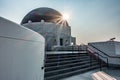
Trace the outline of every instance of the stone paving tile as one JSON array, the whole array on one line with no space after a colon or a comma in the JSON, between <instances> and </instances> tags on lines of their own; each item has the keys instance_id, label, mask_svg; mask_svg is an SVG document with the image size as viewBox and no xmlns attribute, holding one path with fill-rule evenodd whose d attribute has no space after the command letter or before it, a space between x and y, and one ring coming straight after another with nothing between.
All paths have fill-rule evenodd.
<instances>
[{"instance_id":1,"label":"stone paving tile","mask_svg":"<svg viewBox=\"0 0 120 80\"><path fill-rule=\"evenodd\" d=\"M91 76L92 73L99 71L98 69L91 71L81 74L73 76L68 78L62 79L60 80L93 80Z\"/></svg>"},{"instance_id":2,"label":"stone paving tile","mask_svg":"<svg viewBox=\"0 0 120 80\"><path fill-rule=\"evenodd\" d=\"M94 70L81 74L70 77L63 79L60 80L93 80L91 76L91 74L99 71L99 69L95 69L97 70ZM120 69L111 69L103 68L102 70L106 73L115 78L118 80L120 80Z\"/></svg>"},{"instance_id":3,"label":"stone paving tile","mask_svg":"<svg viewBox=\"0 0 120 80\"><path fill-rule=\"evenodd\" d=\"M104 68L103 71L111 76L117 78L115 79L120 80L120 69L114 69L116 68L108 69Z\"/></svg>"}]
</instances>

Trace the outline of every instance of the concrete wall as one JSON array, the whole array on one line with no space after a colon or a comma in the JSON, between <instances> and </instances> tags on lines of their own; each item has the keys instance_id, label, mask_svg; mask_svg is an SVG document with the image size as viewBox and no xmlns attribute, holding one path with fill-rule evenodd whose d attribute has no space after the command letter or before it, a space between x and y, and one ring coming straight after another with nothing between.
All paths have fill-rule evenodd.
<instances>
[{"instance_id":1,"label":"concrete wall","mask_svg":"<svg viewBox=\"0 0 120 80\"><path fill-rule=\"evenodd\" d=\"M71 43L73 43L73 45L76 45L76 37L71 37Z\"/></svg>"},{"instance_id":2,"label":"concrete wall","mask_svg":"<svg viewBox=\"0 0 120 80\"><path fill-rule=\"evenodd\" d=\"M120 51L120 42L108 41L106 42L99 42L89 43L89 45L91 44L97 48L102 51L102 52L99 51L91 46L89 46L94 52L97 52L101 55L108 58L109 64L111 64L120 65L120 58L112 58L107 56L102 53L103 52L107 54L110 56L113 56L120 57L119 53ZM102 57L99 57L106 62L107 62L107 59Z\"/></svg>"},{"instance_id":3,"label":"concrete wall","mask_svg":"<svg viewBox=\"0 0 120 80\"><path fill-rule=\"evenodd\" d=\"M16 24L12 22L0 17L0 80L44 80L44 69L40 69L44 66L44 48L45 44L44 39L42 36L35 32L29 29L25 28L22 26Z\"/></svg>"},{"instance_id":4,"label":"concrete wall","mask_svg":"<svg viewBox=\"0 0 120 80\"><path fill-rule=\"evenodd\" d=\"M115 45L115 49L116 55L120 55L120 42L116 42Z\"/></svg>"},{"instance_id":5,"label":"concrete wall","mask_svg":"<svg viewBox=\"0 0 120 80\"><path fill-rule=\"evenodd\" d=\"M45 37L46 41L46 46L48 49L55 45L60 45L60 39L63 39L63 47L66 43L66 41L67 39L69 46L71 42L71 28L69 26L65 26L53 23L47 22L33 22L29 23L23 24L23 26L27 27L39 33Z\"/></svg>"},{"instance_id":6,"label":"concrete wall","mask_svg":"<svg viewBox=\"0 0 120 80\"><path fill-rule=\"evenodd\" d=\"M92 43L92 45L93 45L102 51L108 54L109 55L115 55L115 47L113 42L95 42L97 43Z\"/></svg>"}]
</instances>

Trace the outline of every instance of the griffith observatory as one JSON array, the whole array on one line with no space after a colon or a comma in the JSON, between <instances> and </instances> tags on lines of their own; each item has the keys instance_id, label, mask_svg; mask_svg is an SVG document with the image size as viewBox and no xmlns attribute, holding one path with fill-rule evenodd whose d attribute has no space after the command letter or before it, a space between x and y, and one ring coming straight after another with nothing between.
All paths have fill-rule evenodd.
<instances>
[{"instance_id":1,"label":"griffith observatory","mask_svg":"<svg viewBox=\"0 0 120 80\"><path fill-rule=\"evenodd\" d=\"M73 75L84 74L85 72L89 74L89 76L81 77L82 78L76 78L82 80L86 80L85 78L87 77L87 80L99 80L120 80L120 77L112 76L111 77L112 73L111 72L108 76L107 72L105 73L106 70L110 71L110 68L115 69L120 69L120 42L118 41L114 41L115 38L110 39L112 40L101 42L91 42L86 45L85 44L77 45L76 44L76 37L71 36L71 27L66 19L64 19L62 14L59 12L51 8L45 7L40 7L42 8L37 8L27 13L22 20L20 24L15 23L9 20L2 17L0 17L0 80L60 80L62 79L66 80L70 80L68 79L63 79L65 78L73 76ZM120 74L120 72L115 72L116 74ZM88 71L92 71L91 72L90 74Z\"/></svg>"}]
</instances>

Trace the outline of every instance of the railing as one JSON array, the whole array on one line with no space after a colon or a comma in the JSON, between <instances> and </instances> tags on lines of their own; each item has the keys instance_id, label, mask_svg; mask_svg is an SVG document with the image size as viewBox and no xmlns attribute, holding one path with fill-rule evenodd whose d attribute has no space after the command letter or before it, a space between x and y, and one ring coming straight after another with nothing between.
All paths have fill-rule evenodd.
<instances>
[{"instance_id":1,"label":"railing","mask_svg":"<svg viewBox=\"0 0 120 80\"><path fill-rule=\"evenodd\" d=\"M102 69L102 62L103 62L107 64L107 68L109 68L109 63L108 58L103 56L98 53L93 51L89 46L86 46L87 48L88 53L97 59L100 66L100 72ZM108 61L105 62L100 59L100 57L104 58ZM97 53L97 57L96 55ZM107 62L108 63L106 63L106 62Z\"/></svg>"},{"instance_id":2,"label":"railing","mask_svg":"<svg viewBox=\"0 0 120 80\"><path fill-rule=\"evenodd\" d=\"M106 53L97 48L91 44L89 44L90 46L99 51L105 55L111 58L119 58L120 60L120 57L118 56L113 56L109 55Z\"/></svg>"},{"instance_id":3,"label":"railing","mask_svg":"<svg viewBox=\"0 0 120 80\"><path fill-rule=\"evenodd\" d=\"M90 57L90 67L92 63L92 59L91 61L92 58L91 57L93 57L97 59L100 66L100 72L102 69L102 63L103 61L105 65L105 62L107 64L107 68L109 68L109 62L107 57L105 57L100 54L96 52L87 45L82 44L84 45L81 46L86 46L86 49L84 49L88 52L87 53L91 55ZM100 57L107 59L106 60L106 62L101 59Z\"/></svg>"},{"instance_id":4,"label":"railing","mask_svg":"<svg viewBox=\"0 0 120 80\"><path fill-rule=\"evenodd\" d=\"M93 45L91 44L88 45L90 46L94 49L92 49L93 51L97 50L99 52L95 52L98 56L98 58L102 57L106 58L107 59L106 64L107 62L107 66L109 69L110 61L112 60L108 60L114 58L115 59L119 59L120 61L120 56L115 56L109 55L106 53L102 51ZM101 52L101 56L100 54ZM103 55L104 55L105 56L103 56ZM111 66L112 66L112 65L111 64Z\"/></svg>"}]
</instances>

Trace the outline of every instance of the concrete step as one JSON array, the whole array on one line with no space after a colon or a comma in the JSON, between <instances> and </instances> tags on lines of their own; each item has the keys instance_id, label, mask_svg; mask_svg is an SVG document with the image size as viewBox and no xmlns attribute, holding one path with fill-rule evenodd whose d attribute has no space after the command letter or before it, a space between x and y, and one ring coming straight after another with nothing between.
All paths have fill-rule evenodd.
<instances>
[{"instance_id":1,"label":"concrete step","mask_svg":"<svg viewBox=\"0 0 120 80\"><path fill-rule=\"evenodd\" d=\"M47 54L45 55L51 56L64 55L80 55L89 54L87 53L78 53L80 52L74 53L70 53L69 52L65 53L63 55L63 53L51 54L53 53L49 54Z\"/></svg>"},{"instance_id":2,"label":"concrete step","mask_svg":"<svg viewBox=\"0 0 120 80\"><path fill-rule=\"evenodd\" d=\"M46 58L49 59L55 58L62 57L60 58L71 57L83 56L87 56L89 55L85 53L83 54L79 54L81 53L77 54L76 53L74 54L48 54L47 53Z\"/></svg>"},{"instance_id":3,"label":"concrete step","mask_svg":"<svg viewBox=\"0 0 120 80\"><path fill-rule=\"evenodd\" d=\"M85 60L86 61L90 61L90 58L85 58L81 59L77 58L79 59L67 60L62 61L64 60L60 61L59 60L55 62L50 62L45 64L45 67L53 66L62 65L66 64L64 65L69 64L79 62L83 62ZM93 60L91 61L97 61L95 60L91 59Z\"/></svg>"},{"instance_id":4,"label":"concrete step","mask_svg":"<svg viewBox=\"0 0 120 80\"><path fill-rule=\"evenodd\" d=\"M51 71L55 70L62 69L70 67L79 66L83 65L88 64L90 65L90 61L84 61L80 62L81 61L72 63L62 64L63 63L53 66L51 66L45 67L45 72ZM96 60L92 61L92 65L94 63L98 63L95 61Z\"/></svg>"},{"instance_id":5,"label":"concrete step","mask_svg":"<svg viewBox=\"0 0 120 80\"><path fill-rule=\"evenodd\" d=\"M90 70L97 68L99 68L99 66L98 61L91 57L86 53L81 53L83 54L79 53L71 53L69 54L48 54L46 55L45 66L45 80L57 80L61 78L68 77L66 76L71 76L77 74Z\"/></svg>"},{"instance_id":6,"label":"concrete step","mask_svg":"<svg viewBox=\"0 0 120 80\"><path fill-rule=\"evenodd\" d=\"M57 74L52 76L46 77L45 76L45 80L59 80L63 78L64 78L75 75L85 72L91 70L98 68L100 67L98 65L94 65L96 66L86 67L81 69L75 70L68 72L59 74L55 73Z\"/></svg>"},{"instance_id":7,"label":"concrete step","mask_svg":"<svg viewBox=\"0 0 120 80\"><path fill-rule=\"evenodd\" d=\"M60 58L47 59L46 58L46 63L48 63L60 61L73 60L80 59L78 60L83 59L90 59L90 57L88 56L82 56L80 57L72 57Z\"/></svg>"}]
</instances>

